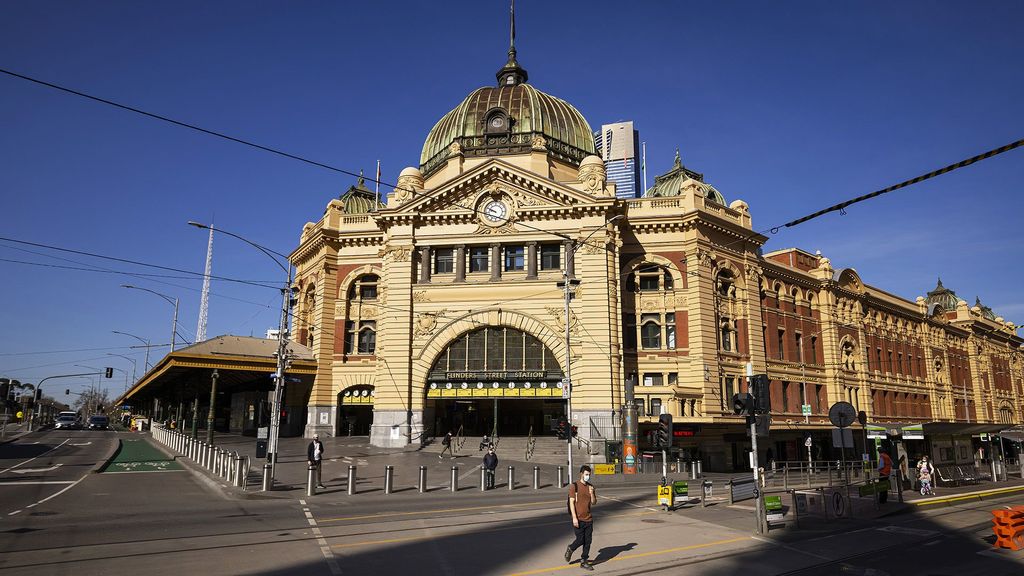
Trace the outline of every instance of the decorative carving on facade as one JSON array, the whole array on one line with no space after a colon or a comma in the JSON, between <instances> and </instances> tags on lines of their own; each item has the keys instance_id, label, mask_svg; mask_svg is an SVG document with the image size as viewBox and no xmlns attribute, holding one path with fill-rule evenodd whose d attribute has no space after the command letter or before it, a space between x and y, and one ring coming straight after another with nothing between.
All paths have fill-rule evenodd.
<instances>
[{"instance_id":1,"label":"decorative carving on facade","mask_svg":"<svg viewBox=\"0 0 1024 576\"><path fill-rule=\"evenodd\" d=\"M685 295L676 295L674 299L675 304L677 308L685 308L687 305L687 299Z\"/></svg>"},{"instance_id":2,"label":"decorative carving on facade","mask_svg":"<svg viewBox=\"0 0 1024 576\"><path fill-rule=\"evenodd\" d=\"M389 246L378 251L378 257L379 257L386 261L397 262L408 262L413 251L408 247L400 246Z\"/></svg>"},{"instance_id":3,"label":"decorative carving on facade","mask_svg":"<svg viewBox=\"0 0 1024 576\"><path fill-rule=\"evenodd\" d=\"M458 141L455 141L449 146L448 151L450 156L456 156L462 154L462 148Z\"/></svg>"},{"instance_id":4,"label":"decorative carving on facade","mask_svg":"<svg viewBox=\"0 0 1024 576\"><path fill-rule=\"evenodd\" d=\"M746 268L746 273L747 279L754 283L759 283L764 274L763 270L760 266L747 263Z\"/></svg>"},{"instance_id":5,"label":"decorative carving on facade","mask_svg":"<svg viewBox=\"0 0 1024 576\"><path fill-rule=\"evenodd\" d=\"M518 206L536 206L541 204L537 199L522 192L515 189L511 194L513 198Z\"/></svg>"},{"instance_id":6,"label":"decorative carving on facade","mask_svg":"<svg viewBox=\"0 0 1024 576\"><path fill-rule=\"evenodd\" d=\"M652 299L646 299L641 301L641 310L650 311L657 310L661 308L661 304L658 300Z\"/></svg>"},{"instance_id":7,"label":"decorative carving on facade","mask_svg":"<svg viewBox=\"0 0 1024 576\"><path fill-rule=\"evenodd\" d=\"M713 251L704 249L702 248L698 248L696 254L699 265L708 267L712 267L716 259L716 255Z\"/></svg>"},{"instance_id":8,"label":"decorative carving on facade","mask_svg":"<svg viewBox=\"0 0 1024 576\"><path fill-rule=\"evenodd\" d=\"M419 290L413 292L412 298L413 302L429 302L430 298L425 290Z\"/></svg>"},{"instance_id":9,"label":"decorative carving on facade","mask_svg":"<svg viewBox=\"0 0 1024 576\"><path fill-rule=\"evenodd\" d=\"M377 307L373 306L363 306L360 310L360 319L373 319L377 317L378 313Z\"/></svg>"},{"instance_id":10,"label":"decorative carving on facade","mask_svg":"<svg viewBox=\"0 0 1024 576\"><path fill-rule=\"evenodd\" d=\"M547 143L546 139L539 135L535 135L531 142L531 148L536 151L547 151Z\"/></svg>"},{"instance_id":11,"label":"decorative carving on facade","mask_svg":"<svg viewBox=\"0 0 1024 576\"><path fill-rule=\"evenodd\" d=\"M578 182L583 185L584 190L596 194L603 195L605 191L607 176L606 170L604 164L595 163L593 164L585 164L581 166L578 176Z\"/></svg>"},{"instance_id":12,"label":"decorative carving on facade","mask_svg":"<svg viewBox=\"0 0 1024 576\"><path fill-rule=\"evenodd\" d=\"M518 233L518 231L511 222L507 222L500 226L487 226L479 223L477 230L473 234L482 235L501 235Z\"/></svg>"},{"instance_id":13,"label":"decorative carving on facade","mask_svg":"<svg viewBox=\"0 0 1024 576\"><path fill-rule=\"evenodd\" d=\"M414 333L416 337L421 337L430 336L436 329L438 325L438 318L443 316L446 310L442 310L435 312L420 313L416 319Z\"/></svg>"},{"instance_id":14,"label":"decorative carving on facade","mask_svg":"<svg viewBox=\"0 0 1024 576\"><path fill-rule=\"evenodd\" d=\"M551 316L559 333L564 333L565 329L565 311L563 307L549 306L546 309ZM580 324L578 316L570 310L569 317L569 330L571 334L579 336L580 332Z\"/></svg>"},{"instance_id":15,"label":"decorative carving on facade","mask_svg":"<svg viewBox=\"0 0 1024 576\"><path fill-rule=\"evenodd\" d=\"M586 243L582 245L582 250L585 254L590 255L594 255L605 251L605 247L601 244L601 240L597 239L591 239Z\"/></svg>"}]
</instances>

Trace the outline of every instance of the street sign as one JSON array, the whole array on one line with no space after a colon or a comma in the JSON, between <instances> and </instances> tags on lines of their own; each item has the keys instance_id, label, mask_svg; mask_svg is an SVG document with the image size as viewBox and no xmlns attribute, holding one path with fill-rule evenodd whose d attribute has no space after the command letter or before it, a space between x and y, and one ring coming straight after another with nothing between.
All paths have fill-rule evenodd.
<instances>
[{"instance_id":1,"label":"street sign","mask_svg":"<svg viewBox=\"0 0 1024 576\"><path fill-rule=\"evenodd\" d=\"M804 444L806 448L811 448L813 443L812 439L809 435L805 440Z\"/></svg>"},{"instance_id":2,"label":"street sign","mask_svg":"<svg viewBox=\"0 0 1024 576\"><path fill-rule=\"evenodd\" d=\"M841 429L837 428L832 430L832 439L834 448L854 448L852 430L848 428L843 428Z\"/></svg>"},{"instance_id":3,"label":"street sign","mask_svg":"<svg viewBox=\"0 0 1024 576\"><path fill-rule=\"evenodd\" d=\"M857 412L853 405L847 402L841 401L833 404L829 411L829 419L834 425L840 428L844 428L849 426L856 421L857 416Z\"/></svg>"},{"instance_id":4,"label":"street sign","mask_svg":"<svg viewBox=\"0 0 1024 576\"><path fill-rule=\"evenodd\" d=\"M812 412L811 411L811 405L807 404L803 404L802 407L802 415L806 416L810 416Z\"/></svg>"}]
</instances>

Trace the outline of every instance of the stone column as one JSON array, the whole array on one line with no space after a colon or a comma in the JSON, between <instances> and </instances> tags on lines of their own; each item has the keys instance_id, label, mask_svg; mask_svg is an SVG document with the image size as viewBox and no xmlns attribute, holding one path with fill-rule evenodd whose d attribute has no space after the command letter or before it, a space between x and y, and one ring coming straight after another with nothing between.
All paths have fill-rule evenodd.
<instances>
[{"instance_id":1,"label":"stone column","mask_svg":"<svg viewBox=\"0 0 1024 576\"><path fill-rule=\"evenodd\" d=\"M419 283L430 283L431 275L431 264L432 266L431 257L431 248L428 246L424 246L420 248L420 274Z\"/></svg>"},{"instance_id":2,"label":"stone column","mask_svg":"<svg viewBox=\"0 0 1024 576\"><path fill-rule=\"evenodd\" d=\"M537 279L537 249L538 243L534 241L535 242L528 242L527 263L527 279Z\"/></svg>"},{"instance_id":3,"label":"stone column","mask_svg":"<svg viewBox=\"0 0 1024 576\"><path fill-rule=\"evenodd\" d=\"M491 275L489 280L493 282L500 281L501 277L501 245L496 243L490 245L491 252L490 261Z\"/></svg>"},{"instance_id":4,"label":"stone column","mask_svg":"<svg viewBox=\"0 0 1024 576\"><path fill-rule=\"evenodd\" d=\"M455 282L462 283L460 282L465 282L466 268L466 245L459 245L456 247Z\"/></svg>"}]
</instances>

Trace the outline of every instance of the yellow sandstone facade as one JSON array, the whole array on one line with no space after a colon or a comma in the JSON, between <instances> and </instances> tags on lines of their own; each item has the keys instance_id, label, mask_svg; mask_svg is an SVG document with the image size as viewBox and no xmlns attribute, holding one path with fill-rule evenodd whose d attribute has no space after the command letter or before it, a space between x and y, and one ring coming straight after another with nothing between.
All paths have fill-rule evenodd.
<instances>
[{"instance_id":1,"label":"yellow sandstone facade","mask_svg":"<svg viewBox=\"0 0 1024 576\"><path fill-rule=\"evenodd\" d=\"M1020 340L1013 325L941 291L911 302L864 283L852 269L834 269L827 258L794 249L762 254L765 237L755 232L746 202L731 202L678 159L641 199L617 200L585 118L570 105L531 86L512 51L495 87L479 88L439 121L426 139L419 166L404 169L382 205L361 181L327 207L321 220L306 224L293 255L298 293L292 338L311 348L319 367L309 400L306 434L368 434L373 445L399 447L461 427L465 434L546 435L566 409L562 388L567 352L572 372L572 423L593 443L617 437L618 413L631 385L645 424L671 412L682 433L676 444L704 457L710 468L740 467L749 442L731 404L732 393L744 391L747 369L772 377L772 449L776 457L799 458L806 433L828 432L827 407L838 400L850 401L874 422L1020 423L1024 397ZM579 281L566 318L562 276Z\"/></svg>"}]
</instances>

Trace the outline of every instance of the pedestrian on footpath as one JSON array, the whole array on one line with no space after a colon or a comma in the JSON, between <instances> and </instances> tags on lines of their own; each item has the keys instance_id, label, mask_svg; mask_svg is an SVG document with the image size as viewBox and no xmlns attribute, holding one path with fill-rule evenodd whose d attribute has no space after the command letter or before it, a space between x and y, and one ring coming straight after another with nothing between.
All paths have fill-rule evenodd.
<instances>
[{"instance_id":1,"label":"pedestrian on footpath","mask_svg":"<svg viewBox=\"0 0 1024 576\"><path fill-rule=\"evenodd\" d=\"M596 502L596 489L589 483L592 471L588 464L580 467L579 480L570 485L568 496L568 507L572 517L572 523L575 534L575 539L567 548L564 556L567 563L571 563L571 558L574 551L582 546L582 553L580 567L591 572L593 567L589 560L589 554L592 541L593 529L593 521L591 508Z\"/></svg>"},{"instance_id":2,"label":"pedestrian on footpath","mask_svg":"<svg viewBox=\"0 0 1024 576\"><path fill-rule=\"evenodd\" d=\"M920 491L921 495L934 495L933 487L933 477L934 469L927 455L923 455L918 464L918 473L920 484Z\"/></svg>"},{"instance_id":3,"label":"pedestrian on footpath","mask_svg":"<svg viewBox=\"0 0 1024 576\"><path fill-rule=\"evenodd\" d=\"M454 458L454 454L452 449L453 433L449 430L446 434L442 440L443 449L439 455L439 459L443 459L443 456L446 450L452 458Z\"/></svg>"},{"instance_id":4,"label":"pedestrian on footpath","mask_svg":"<svg viewBox=\"0 0 1024 576\"><path fill-rule=\"evenodd\" d=\"M893 462L890 455L880 448L879 453L879 462L878 466L879 478L879 482L887 485L885 490L879 491L879 504L886 504L887 500L889 483L889 478L892 472Z\"/></svg>"},{"instance_id":5,"label":"pedestrian on footpath","mask_svg":"<svg viewBox=\"0 0 1024 576\"><path fill-rule=\"evenodd\" d=\"M319 439L319 435L315 434L312 439L307 448L307 458L310 466L314 467L316 471L316 482L318 488L325 488L321 480L321 472L324 449L322 443Z\"/></svg>"},{"instance_id":6,"label":"pedestrian on footpath","mask_svg":"<svg viewBox=\"0 0 1024 576\"><path fill-rule=\"evenodd\" d=\"M483 466L485 473L485 489L493 489L495 481L495 473L498 463L498 459L495 453L495 448L492 443L488 448L488 452L483 458Z\"/></svg>"}]
</instances>

